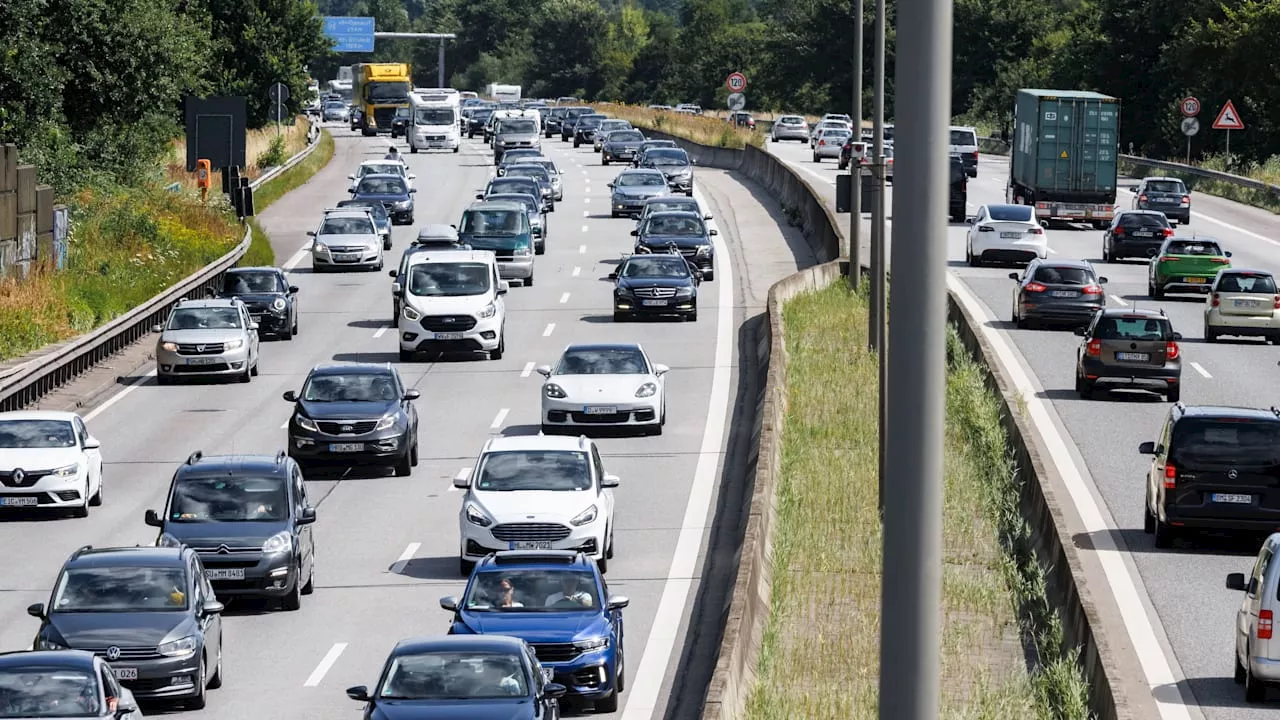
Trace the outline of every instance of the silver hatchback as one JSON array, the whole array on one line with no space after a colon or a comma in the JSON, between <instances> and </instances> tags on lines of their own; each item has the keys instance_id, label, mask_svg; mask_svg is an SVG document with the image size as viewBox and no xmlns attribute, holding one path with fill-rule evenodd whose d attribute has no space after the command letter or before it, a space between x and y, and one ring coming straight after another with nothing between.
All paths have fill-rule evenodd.
<instances>
[{"instance_id":1,"label":"silver hatchback","mask_svg":"<svg viewBox=\"0 0 1280 720\"><path fill-rule=\"evenodd\" d=\"M258 375L259 349L258 323L253 322L244 303L234 297L224 299L180 300L174 307L166 323L154 326L152 330L161 334L156 343L157 379L159 384L169 384L179 377L201 377L216 376L235 377L241 382L250 382L251 376Z\"/></svg>"},{"instance_id":2,"label":"silver hatchback","mask_svg":"<svg viewBox=\"0 0 1280 720\"><path fill-rule=\"evenodd\" d=\"M804 117L797 115L785 115L780 117L773 123L770 134L770 141L777 142L783 140L797 140L806 143L809 139L810 128Z\"/></svg>"}]
</instances>

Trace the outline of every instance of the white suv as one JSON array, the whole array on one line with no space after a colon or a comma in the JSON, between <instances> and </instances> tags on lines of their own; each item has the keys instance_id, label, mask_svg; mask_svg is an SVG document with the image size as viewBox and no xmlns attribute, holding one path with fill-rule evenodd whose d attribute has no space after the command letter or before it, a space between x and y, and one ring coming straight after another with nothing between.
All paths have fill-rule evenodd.
<instances>
[{"instance_id":1,"label":"white suv","mask_svg":"<svg viewBox=\"0 0 1280 720\"><path fill-rule=\"evenodd\" d=\"M497 260L493 252L477 250L443 250L420 252L410 255L402 275L398 269L388 273L394 278L393 293L403 298L397 322L400 347L399 356L402 362L410 362L416 352L485 352L491 360L500 359L505 351L505 298L509 284L500 278Z\"/></svg>"},{"instance_id":2,"label":"white suv","mask_svg":"<svg viewBox=\"0 0 1280 720\"><path fill-rule=\"evenodd\" d=\"M496 551L542 549L579 551L594 558L602 572L607 572L607 562L614 554L614 489L619 483L618 477L606 474L596 444L586 437L537 436L495 437L487 441L471 474L455 478L453 486L466 490L459 514L460 542L460 573L468 576L476 561Z\"/></svg>"}]
</instances>

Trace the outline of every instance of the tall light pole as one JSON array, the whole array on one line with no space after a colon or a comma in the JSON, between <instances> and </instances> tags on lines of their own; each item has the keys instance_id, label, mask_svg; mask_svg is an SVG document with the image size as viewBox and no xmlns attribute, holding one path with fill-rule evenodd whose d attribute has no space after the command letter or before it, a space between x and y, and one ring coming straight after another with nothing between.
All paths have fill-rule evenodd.
<instances>
[{"instance_id":1,"label":"tall light pole","mask_svg":"<svg viewBox=\"0 0 1280 720\"><path fill-rule=\"evenodd\" d=\"M870 168L872 173L871 242L871 306L869 314L868 342L871 349L878 352L883 351L886 300L884 279L885 269L884 195L883 174L881 170L883 159L884 85L886 0L876 0L876 12L874 30L873 69L873 136ZM881 366L885 364L882 357Z\"/></svg>"},{"instance_id":2,"label":"tall light pole","mask_svg":"<svg viewBox=\"0 0 1280 720\"><path fill-rule=\"evenodd\" d=\"M850 174L850 228L849 267L850 281L855 292L860 289L862 280L861 267L861 158L855 157L851 151L849 170ZM864 0L853 0L855 7L855 21L853 51L853 134L852 143L861 142L862 110L864 36Z\"/></svg>"},{"instance_id":3,"label":"tall light pole","mask_svg":"<svg viewBox=\"0 0 1280 720\"><path fill-rule=\"evenodd\" d=\"M939 638L942 562L942 525L946 310L945 294L948 187L948 130L951 94L953 0L897 0L896 47L911 49L895 56L895 137L903 140L895 157L894 230L900 241L892 244L893 265L911 270L910 291L898 294L889 323L895 349L888 373L889 421L887 431L887 456L894 460L886 468L883 520L883 559L886 582L882 583L879 691L879 717L888 720L935 720L938 716L940 659Z\"/></svg>"}]
</instances>

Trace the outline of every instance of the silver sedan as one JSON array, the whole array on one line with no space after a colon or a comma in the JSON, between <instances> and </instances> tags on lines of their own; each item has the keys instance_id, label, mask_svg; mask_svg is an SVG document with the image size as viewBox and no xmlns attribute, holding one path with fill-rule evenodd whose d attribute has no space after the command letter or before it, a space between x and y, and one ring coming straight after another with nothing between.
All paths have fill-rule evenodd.
<instances>
[{"instance_id":1,"label":"silver sedan","mask_svg":"<svg viewBox=\"0 0 1280 720\"><path fill-rule=\"evenodd\" d=\"M777 142L783 140L797 140L805 143L809 138L810 128L804 117L797 115L785 115L780 117L773 123L770 134L770 141Z\"/></svg>"},{"instance_id":2,"label":"silver sedan","mask_svg":"<svg viewBox=\"0 0 1280 720\"><path fill-rule=\"evenodd\" d=\"M824 129L819 132L813 148L813 162L820 162L824 158L839 158L844 145L851 137L851 132L841 129Z\"/></svg>"}]
</instances>

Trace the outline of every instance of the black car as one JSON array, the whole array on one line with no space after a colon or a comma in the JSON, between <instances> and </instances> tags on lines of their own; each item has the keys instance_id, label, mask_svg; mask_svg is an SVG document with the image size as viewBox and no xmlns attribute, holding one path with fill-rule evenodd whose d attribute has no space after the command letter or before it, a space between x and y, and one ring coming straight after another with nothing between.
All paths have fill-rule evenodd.
<instances>
[{"instance_id":1,"label":"black car","mask_svg":"<svg viewBox=\"0 0 1280 720\"><path fill-rule=\"evenodd\" d=\"M609 274L609 278L615 281L613 316L615 322L638 316L674 314L691 321L697 321L697 291L703 273L677 253L662 254L652 253L629 256L616 271Z\"/></svg>"},{"instance_id":2,"label":"black car","mask_svg":"<svg viewBox=\"0 0 1280 720\"><path fill-rule=\"evenodd\" d=\"M349 698L364 703L363 720L450 720L463 717L482 720L560 720L559 700L567 691L566 686L547 681L546 673L530 646L523 639L495 633L491 635L453 635L413 638L400 641L391 651L373 691L366 686L350 687L346 692Z\"/></svg>"},{"instance_id":3,"label":"black car","mask_svg":"<svg viewBox=\"0 0 1280 720\"><path fill-rule=\"evenodd\" d=\"M957 155L950 155L950 188L948 209L951 222L958 223L963 223L967 215L967 185L968 175L961 157Z\"/></svg>"},{"instance_id":4,"label":"black car","mask_svg":"<svg viewBox=\"0 0 1280 720\"><path fill-rule=\"evenodd\" d=\"M1151 210L1163 213L1172 222L1189 224L1191 212L1190 192L1181 179L1172 177L1148 177L1143 179L1134 192L1133 208L1139 210Z\"/></svg>"},{"instance_id":5,"label":"black car","mask_svg":"<svg viewBox=\"0 0 1280 720\"><path fill-rule=\"evenodd\" d=\"M549 212L554 211L554 206L549 201L541 183L533 177L521 176L506 176L499 178L495 177L489 181L484 190L476 195L476 199L482 200L493 194L522 193L541 198L544 203L544 211Z\"/></svg>"},{"instance_id":6,"label":"black car","mask_svg":"<svg viewBox=\"0 0 1280 720\"><path fill-rule=\"evenodd\" d=\"M508 168L513 165L535 158L543 158L541 149L535 148L514 148L503 153L502 158L497 165L496 172L496 176L503 176Z\"/></svg>"},{"instance_id":7,"label":"black car","mask_svg":"<svg viewBox=\"0 0 1280 720\"><path fill-rule=\"evenodd\" d=\"M693 161L684 149L676 148L653 148L645 151L643 158L637 167L644 168L651 168L659 170L666 176L669 188L675 192L682 192L689 196L693 196Z\"/></svg>"},{"instance_id":8,"label":"black car","mask_svg":"<svg viewBox=\"0 0 1280 720\"><path fill-rule=\"evenodd\" d=\"M222 603L218 601L196 552L188 547L83 548L74 551L62 567L47 606L39 602L28 607L28 614L42 620L33 645L34 650L85 650L108 661L117 680L139 698L182 700L188 708L201 709L206 705L206 689L216 689L222 685Z\"/></svg>"},{"instance_id":9,"label":"black car","mask_svg":"<svg viewBox=\"0 0 1280 720\"><path fill-rule=\"evenodd\" d=\"M589 107L570 107L566 109L564 118L561 122L560 127L561 140L566 142L573 138L575 124L582 115L595 114L593 109Z\"/></svg>"},{"instance_id":10,"label":"black car","mask_svg":"<svg viewBox=\"0 0 1280 720\"><path fill-rule=\"evenodd\" d=\"M484 136L486 128L495 110L494 108L479 108L473 111L468 121L466 130L468 138L473 138L478 134Z\"/></svg>"},{"instance_id":11,"label":"black car","mask_svg":"<svg viewBox=\"0 0 1280 720\"><path fill-rule=\"evenodd\" d=\"M357 363L318 364L309 373L300 392L288 391L283 394L284 399L296 405L287 427L289 454L303 467L325 464L345 466L362 465L393 466L398 477L410 476L412 467L418 465L418 414L412 402L420 397L420 391L405 387L396 369L391 364Z\"/></svg>"},{"instance_id":12,"label":"black car","mask_svg":"<svg viewBox=\"0 0 1280 720\"><path fill-rule=\"evenodd\" d=\"M390 130L392 138L405 136L410 117L410 107L398 107L395 111Z\"/></svg>"},{"instance_id":13,"label":"black car","mask_svg":"<svg viewBox=\"0 0 1280 720\"><path fill-rule=\"evenodd\" d=\"M383 246L384 250L392 249L392 222L387 210L387 206L381 202L369 200L355 200L349 199L338 202L336 207L342 208L351 207L366 207L371 210L374 218L375 225L383 238Z\"/></svg>"},{"instance_id":14,"label":"black car","mask_svg":"<svg viewBox=\"0 0 1280 720\"><path fill-rule=\"evenodd\" d=\"M608 165L613 161L629 161L633 159L640 146L645 142L645 138L641 131L633 129L612 131L606 138L602 146L602 165Z\"/></svg>"},{"instance_id":15,"label":"black car","mask_svg":"<svg viewBox=\"0 0 1280 720\"><path fill-rule=\"evenodd\" d=\"M1107 308L1096 312L1087 327L1076 329L1076 334L1082 337L1077 353L1075 389L1082 399L1091 399L1096 388L1145 390L1165 395L1170 402L1179 402L1181 386L1181 357L1178 342L1183 337L1172 329L1172 325L1164 311L1132 308Z\"/></svg>"},{"instance_id":16,"label":"black car","mask_svg":"<svg viewBox=\"0 0 1280 720\"><path fill-rule=\"evenodd\" d=\"M24 651L0 653L0 718L90 718L102 720L141 720L142 716L132 693L116 681L108 664L100 657L88 652L71 650L55 651Z\"/></svg>"},{"instance_id":17,"label":"black car","mask_svg":"<svg viewBox=\"0 0 1280 720\"><path fill-rule=\"evenodd\" d=\"M557 134L561 132L561 124L566 116L569 109L568 107L558 106L551 109L544 118L544 133L546 138L551 138L553 134Z\"/></svg>"},{"instance_id":18,"label":"black car","mask_svg":"<svg viewBox=\"0 0 1280 720\"><path fill-rule=\"evenodd\" d=\"M605 114L593 113L580 116L574 124L572 137L573 139L573 147L578 148L582 143L591 144L594 140L595 132L599 129L600 125L608 118Z\"/></svg>"},{"instance_id":19,"label":"black car","mask_svg":"<svg viewBox=\"0 0 1280 720\"><path fill-rule=\"evenodd\" d=\"M1084 260L1036 260L1031 261L1021 276L1016 272L1008 274L1017 284L1014 290L1012 317L1019 328L1025 328L1034 323L1062 323L1080 325L1087 323L1098 310L1106 307L1106 296L1102 285L1108 282L1107 278L1098 276L1092 264Z\"/></svg>"},{"instance_id":20,"label":"black car","mask_svg":"<svg viewBox=\"0 0 1280 720\"><path fill-rule=\"evenodd\" d=\"M539 197L545 205L547 212L555 212L554 188L550 171L542 164L528 162L524 163L518 163L508 166L502 179L513 178L528 178L534 180L537 184L540 192L534 197Z\"/></svg>"},{"instance_id":21,"label":"black car","mask_svg":"<svg viewBox=\"0 0 1280 720\"><path fill-rule=\"evenodd\" d=\"M394 224L414 224L415 208L414 195L418 189L409 186L408 180L399 175L383 174L369 174L362 177L356 187L351 191L353 200L379 202L384 205Z\"/></svg>"},{"instance_id":22,"label":"black car","mask_svg":"<svg viewBox=\"0 0 1280 720\"><path fill-rule=\"evenodd\" d=\"M300 467L283 450L275 456L205 456L198 450L174 473L164 511L146 510L145 523L160 530L157 546L170 547L189 546L199 554L207 577L221 597L254 597L279 599L284 610L298 610L303 596L313 592L314 546L312 527L317 514L308 497Z\"/></svg>"},{"instance_id":23,"label":"black car","mask_svg":"<svg viewBox=\"0 0 1280 720\"><path fill-rule=\"evenodd\" d=\"M245 304L253 321L259 325L259 335L271 334L284 340L290 340L297 334L299 326L299 313L297 295L299 288L290 284L284 271L274 267L240 267L227 270L223 278L221 290L216 297L223 298L238 298Z\"/></svg>"},{"instance_id":24,"label":"black car","mask_svg":"<svg viewBox=\"0 0 1280 720\"><path fill-rule=\"evenodd\" d=\"M714 280L714 246L710 238L718 232L708 227L700 214L691 212L668 211L652 213L632 234L636 239L635 253L668 253L674 248L686 260L702 271L702 279L709 281Z\"/></svg>"},{"instance_id":25,"label":"black car","mask_svg":"<svg viewBox=\"0 0 1280 720\"><path fill-rule=\"evenodd\" d=\"M651 149L658 148L677 148L681 147L673 140L661 139L654 139L650 138L641 143L637 149L633 158L632 163L633 167L638 167L646 152Z\"/></svg>"},{"instance_id":26,"label":"black car","mask_svg":"<svg viewBox=\"0 0 1280 720\"><path fill-rule=\"evenodd\" d=\"M1157 255L1166 238L1174 236L1174 231L1168 219L1163 213L1149 210L1131 210L1117 213L1104 233L1103 240L1102 257L1105 262L1110 262L1131 257L1138 257L1148 259Z\"/></svg>"},{"instance_id":27,"label":"black car","mask_svg":"<svg viewBox=\"0 0 1280 720\"><path fill-rule=\"evenodd\" d=\"M1153 456L1145 485L1144 532L1153 534L1156 548L1169 548L1176 536L1188 531L1201 530L1233 531L1266 534L1280 527L1280 462L1275 451L1280 445L1280 408L1264 409L1211 406L1188 406L1178 403L1171 408L1156 440L1142 443L1138 452Z\"/></svg>"}]
</instances>

